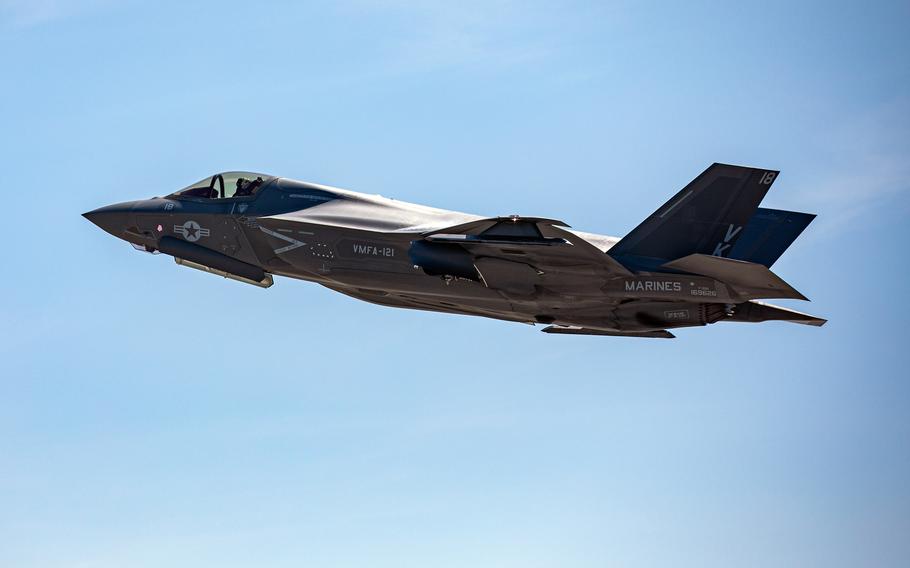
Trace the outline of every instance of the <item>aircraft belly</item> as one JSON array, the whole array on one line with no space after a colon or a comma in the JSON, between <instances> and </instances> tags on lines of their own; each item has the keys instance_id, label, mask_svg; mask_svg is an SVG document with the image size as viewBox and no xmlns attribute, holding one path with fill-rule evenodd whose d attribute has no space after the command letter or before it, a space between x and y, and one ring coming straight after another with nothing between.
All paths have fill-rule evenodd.
<instances>
[{"instance_id":1,"label":"aircraft belly","mask_svg":"<svg viewBox=\"0 0 910 568\"><path fill-rule=\"evenodd\" d=\"M549 323L604 330L644 330L704 324L701 310L679 306L680 302L717 301L717 296L704 297L692 295L690 288L714 293L703 278L689 277L683 286L675 284L681 277L676 275L620 277L610 278L577 270L573 266L553 267L543 272L527 262L483 257L474 262L484 278L480 281L427 275L423 270L414 267L407 253L414 235L358 231L299 224L293 229L259 229L258 248L267 258L265 263L275 273L316 282L355 298L382 305L422 310L482 316L512 321ZM641 297L649 297L653 301L676 300L676 304L649 304L639 308ZM661 322L665 312L677 320ZM631 301L635 306L617 307ZM721 289L718 296L727 297Z\"/></svg>"}]
</instances>

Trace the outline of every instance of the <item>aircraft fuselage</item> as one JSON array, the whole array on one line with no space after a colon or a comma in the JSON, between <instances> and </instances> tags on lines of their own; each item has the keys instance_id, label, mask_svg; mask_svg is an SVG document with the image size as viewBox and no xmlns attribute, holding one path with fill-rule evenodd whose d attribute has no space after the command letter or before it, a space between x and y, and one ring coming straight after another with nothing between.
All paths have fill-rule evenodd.
<instances>
[{"instance_id":1,"label":"aircraft fuselage","mask_svg":"<svg viewBox=\"0 0 910 568\"><path fill-rule=\"evenodd\" d=\"M217 175L166 197L117 204L86 213L86 217L110 233L145 251L170 254L183 264L264 287L272 284L271 274L314 282L359 299L388 306L482 316L511 321L552 324L550 332L665 336L667 328L703 325L735 316L737 306L758 298L775 296L722 282L710 272L731 268L700 260L709 268L652 271L630 268L608 254L619 238L569 230L560 221L516 216L492 218L422 206L377 196L286 179L227 173ZM750 307L745 312L755 312L744 321L760 321L762 308ZM225 190L236 177L236 194Z\"/></svg>"}]
</instances>

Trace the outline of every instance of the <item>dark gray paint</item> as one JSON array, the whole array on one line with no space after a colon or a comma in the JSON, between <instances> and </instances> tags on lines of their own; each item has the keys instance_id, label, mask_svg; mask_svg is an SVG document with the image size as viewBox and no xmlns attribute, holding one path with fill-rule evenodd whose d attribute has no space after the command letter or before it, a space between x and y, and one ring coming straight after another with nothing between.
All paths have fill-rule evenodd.
<instances>
[{"instance_id":1,"label":"dark gray paint","mask_svg":"<svg viewBox=\"0 0 910 568\"><path fill-rule=\"evenodd\" d=\"M261 286L271 285L271 274L315 282L355 298L385 306L482 316L509 321L548 324L547 333L670 338L669 328L700 326L725 320L751 322L779 320L819 326L826 320L757 302L766 298L805 298L767 268L811 221L812 215L757 208L779 172L715 163L623 239L575 231L559 220L514 216L491 218L437 209L315 184L264 176L265 183L254 196L214 199L176 195L108 206L83 214L102 229L149 252L163 252L223 275L232 275Z\"/></svg>"}]
</instances>

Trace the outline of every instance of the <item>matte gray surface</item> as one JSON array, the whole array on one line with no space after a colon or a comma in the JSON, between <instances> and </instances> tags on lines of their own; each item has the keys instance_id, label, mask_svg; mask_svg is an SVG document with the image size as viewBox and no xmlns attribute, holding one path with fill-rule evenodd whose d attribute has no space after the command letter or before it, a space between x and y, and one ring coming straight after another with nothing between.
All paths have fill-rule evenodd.
<instances>
[{"instance_id":1,"label":"matte gray surface","mask_svg":"<svg viewBox=\"0 0 910 568\"><path fill-rule=\"evenodd\" d=\"M670 338L669 328L700 326L725 320L755 322L779 320L818 326L826 320L754 301L769 298L807 299L763 264L735 257L737 241L754 215L768 216L757 208L779 172L714 163L623 239L573 231L563 221L515 215L488 218L283 178L239 172L217 174L170 196L108 206L83 214L97 226L147 252L170 254L188 266L264 287L271 285L271 274L315 282L349 296L380 305L472 315L532 324L548 324L547 333ZM808 215L774 210L780 218L800 218L799 230L762 220L756 238L774 245L741 247L744 256L768 249L760 258L778 257L812 218Z\"/></svg>"}]
</instances>

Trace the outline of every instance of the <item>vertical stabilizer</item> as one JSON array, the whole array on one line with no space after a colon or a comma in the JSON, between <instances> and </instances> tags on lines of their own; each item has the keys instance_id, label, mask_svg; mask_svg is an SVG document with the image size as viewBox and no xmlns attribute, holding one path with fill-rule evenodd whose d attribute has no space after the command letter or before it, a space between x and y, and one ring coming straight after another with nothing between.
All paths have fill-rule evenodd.
<instances>
[{"instance_id":1,"label":"vertical stabilizer","mask_svg":"<svg viewBox=\"0 0 910 568\"><path fill-rule=\"evenodd\" d=\"M723 257L728 257L779 172L777 171L714 163L607 252L632 270L652 270L669 261L693 254L704 254Z\"/></svg>"},{"instance_id":2,"label":"vertical stabilizer","mask_svg":"<svg viewBox=\"0 0 910 568\"><path fill-rule=\"evenodd\" d=\"M759 208L749 221L729 255L730 258L761 264L769 268L797 238L815 217L814 214L803 213L790 211Z\"/></svg>"}]
</instances>

